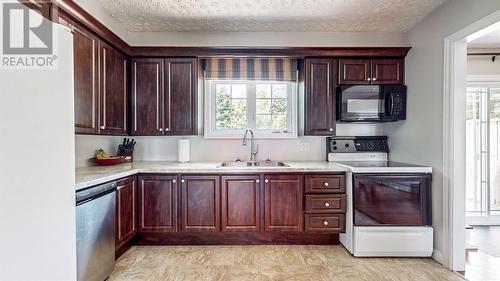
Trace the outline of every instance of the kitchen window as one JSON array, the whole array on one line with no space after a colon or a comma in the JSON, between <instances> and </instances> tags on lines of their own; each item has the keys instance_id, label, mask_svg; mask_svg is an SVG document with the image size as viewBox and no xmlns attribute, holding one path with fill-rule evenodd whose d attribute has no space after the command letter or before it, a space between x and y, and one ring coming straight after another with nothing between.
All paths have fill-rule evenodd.
<instances>
[{"instance_id":1,"label":"kitchen window","mask_svg":"<svg viewBox=\"0 0 500 281\"><path fill-rule=\"evenodd\" d=\"M211 80L207 82L205 114L205 138L241 138L246 129L250 129L254 131L256 138L297 138L297 128L296 107L297 99L296 86L294 82L280 81L271 81Z\"/></svg>"},{"instance_id":2,"label":"kitchen window","mask_svg":"<svg viewBox=\"0 0 500 281\"><path fill-rule=\"evenodd\" d=\"M210 58L204 60L205 94L205 111L204 134L205 138L231 139L236 138L241 138L247 129L253 130L256 138L275 139L297 138L297 60L287 58Z\"/></svg>"}]
</instances>

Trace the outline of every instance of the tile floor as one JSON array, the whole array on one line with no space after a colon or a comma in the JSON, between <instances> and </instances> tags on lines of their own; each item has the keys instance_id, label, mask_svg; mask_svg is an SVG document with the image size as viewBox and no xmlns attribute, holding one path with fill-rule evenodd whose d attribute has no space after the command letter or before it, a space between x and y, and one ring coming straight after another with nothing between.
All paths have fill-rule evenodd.
<instances>
[{"instance_id":1,"label":"tile floor","mask_svg":"<svg viewBox=\"0 0 500 281\"><path fill-rule=\"evenodd\" d=\"M451 272L431 259L417 258L353 258L342 246L276 246L135 246L125 253L116 263L115 270L108 280L112 281L119 280L177 280L181 281L194 280L198 281L209 280L316 280L353 280L360 281L395 280L428 281L465 280L459 274Z\"/></svg>"}]
</instances>

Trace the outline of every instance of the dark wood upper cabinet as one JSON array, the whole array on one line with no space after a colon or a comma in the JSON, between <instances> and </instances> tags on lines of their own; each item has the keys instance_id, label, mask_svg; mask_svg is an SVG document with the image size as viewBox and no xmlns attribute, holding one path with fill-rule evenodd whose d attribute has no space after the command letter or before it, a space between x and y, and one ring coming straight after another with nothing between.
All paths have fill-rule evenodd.
<instances>
[{"instance_id":1,"label":"dark wood upper cabinet","mask_svg":"<svg viewBox=\"0 0 500 281\"><path fill-rule=\"evenodd\" d=\"M119 181L116 194L116 250L131 240L137 234L137 194L136 177L130 177Z\"/></svg>"},{"instance_id":2,"label":"dark wood upper cabinet","mask_svg":"<svg viewBox=\"0 0 500 281\"><path fill-rule=\"evenodd\" d=\"M132 59L132 126L131 135L138 135L151 136L160 135L197 135L197 64L195 58L149 59L145 58Z\"/></svg>"},{"instance_id":3,"label":"dark wood upper cabinet","mask_svg":"<svg viewBox=\"0 0 500 281\"><path fill-rule=\"evenodd\" d=\"M163 59L132 59L132 118L131 131L132 135L163 135L164 122L163 121L163 70Z\"/></svg>"},{"instance_id":4,"label":"dark wood upper cabinet","mask_svg":"<svg viewBox=\"0 0 500 281\"><path fill-rule=\"evenodd\" d=\"M222 232L244 232L259 231L261 223L261 203L262 193L260 179L259 175L237 175L233 176L222 176Z\"/></svg>"},{"instance_id":5,"label":"dark wood upper cabinet","mask_svg":"<svg viewBox=\"0 0 500 281\"><path fill-rule=\"evenodd\" d=\"M339 84L357 85L368 84L378 85L383 84L404 84L404 59L400 58L390 59L339 59Z\"/></svg>"},{"instance_id":6,"label":"dark wood upper cabinet","mask_svg":"<svg viewBox=\"0 0 500 281\"><path fill-rule=\"evenodd\" d=\"M182 230L186 232L216 232L220 230L220 183L219 176L215 176L205 175L201 176L193 175L185 175L181 177L181 198L182 214Z\"/></svg>"},{"instance_id":7,"label":"dark wood upper cabinet","mask_svg":"<svg viewBox=\"0 0 500 281\"><path fill-rule=\"evenodd\" d=\"M175 232L178 228L177 217L178 219L178 193L177 176L163 175L143 175L139 177L139 194L138 198L139 212L139 232Z\"/></svg>"},{"instance_id":8,"label":"dark wood upper cabinet","mask_svg":"<svg viewBox=\"0 0 500 281\"><path fill-rule=\"evenodd\" d=\"M335 91L337 84L337 60L322 58L309 58L305 60L305 114L304 131L305 135L333 135L335 128Z\"/></svg>"},{"instance_id":9,"label":"dark wood upper cabinet","mask_svg":"<svg viewBox=\"0 0 500 281\"><path fill-rule=\"evenodd\" d=\"M66 18L62 18L65 24L71 28L73 36L74 68L74 93L75 115L75 132L78 134L98 134L98 116L97 112L98 108L98 73L97 69L98 57L98 38L81 26Z\"/></svg>"},{"instance_id":10,"label":"dark wood upper cabinet","mask_svg":"<svg viewBox=\"0 0 500 281\"><path fill-rule=\"evenodd\" d=\"M371 62L372 84L404 84L404 59L372 59Z\"/></svg>"},{"instance_id":11,"label":"dark wood upper cabinet","mask_svg":"<svg viewBox=\"0 0 500 281\"><path fill-rule=\"evenodd\" d=\"M339 84L370 84L371 79L370 66L370 59L339 59Z\"/></svg>"},{"instance_id":12,"label":"dark wood upper cabinet","mask_svg":"<svg viewBox=\"0 0 500 281\"><path fill-rule=\"evenodd\" d=\"M118 135L128 135L128 125L127 114L128 110L127 79L127 65L128 61L126 56L114 48L101 41L99 45L99 81L100 91L99 130L99 134Z\"/></svg>"},{"instance_id":13,"label":"dark wood upper cabinet","mask_svg":"<svg viewBox=\"0 0 500 281\"><path fill-rule=\"evenodd\" d=\"M197 134L197 58L169 58L165 60L165 82L164 115L165 129L164 133L167 135L193 135Z\"/></svg>"},{"instance_id":14,"label":"dark wood upper cabinet","mask_svg":"<svg viewBox=\"0 0 500 281\"><path fill-rule=\"evenodd\" d=\"M304 194L303 190L304 184L303 175L265 175L265 231L292 232L302 232L304 219L303 208L303 202Z\"/></svg>"}]
</instances>

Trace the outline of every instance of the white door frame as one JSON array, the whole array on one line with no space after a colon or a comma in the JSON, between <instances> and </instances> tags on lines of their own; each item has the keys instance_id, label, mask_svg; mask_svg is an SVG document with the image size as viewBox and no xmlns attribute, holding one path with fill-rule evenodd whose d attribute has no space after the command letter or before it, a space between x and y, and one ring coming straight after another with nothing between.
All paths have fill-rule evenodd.
<instances>
[{"instance_id":1,"label":"white door frame","mask_svg":"<svg viewBox=\"0 0 500 281\"><path fill-rule=\"evenodd\" d=\"M467 76L466 72L467 60L467 38L500 21L500 10L443 39L444 41L444 66L443 87L444 91L443 110L443 226L443 260L443 264L452 270L461 271L465 269L465 149L465 109Z\"/></svg>"}]
</instances>

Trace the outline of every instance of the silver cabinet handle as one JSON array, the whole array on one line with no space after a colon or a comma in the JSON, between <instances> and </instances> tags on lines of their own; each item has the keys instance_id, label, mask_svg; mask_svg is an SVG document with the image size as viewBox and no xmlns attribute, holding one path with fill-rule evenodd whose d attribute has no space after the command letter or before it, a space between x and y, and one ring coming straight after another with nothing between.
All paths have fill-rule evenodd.
<instances>
[{"instance_id":1,"label":"silver cabinet handle","mask_svg":"<svg viewBox=\"0 0 500 281\"><path fill-rule=\"evenodd\" d=\"M260 180L258 179L257 178L255 182L257 183L260 183Z\"/></svg>"},{"instance_id":2,"label":"silver cabinet handle","mask_svg":"<svg viewBox=\"0 0 500 281\"><path fill-rule=\"evenodd\" d=\"M100 126L100 129L104 130L106 127L104 126Z\"/></svg>"},{"instance_id":3,"label":"silver cabinet handle","mask_svg":"<svg viewBox=\"0 0 500 281\"><path fill-rule=\"evenodd\" d=\"M185 180L183 179L182 178L181 183L185 183Z\"/></svg>"},{"instance_id":4,"label":"silver cabinet handle","mask_svg":"<svg viewBox=\"0 0 500 281\"><path fill-rule=\"evenodd\" d=\"M161 128L157 129L161 132L163 132L163 128Z\"/></svg>"},{"instance_id":5,"label":"silver cabinet handle","mask_svg":"<svg viewBox=\"0 0 500 281\"><path fill-rule=\"evenodd\" d=\"M265 183L268 183L270 181L267 179L265 179Z\"/></svg>"},{"instance_id":6,"label":"silver cabinet handle","mask_svg":"<svg viewBox=\"0 0 500 281\"><path fill-rule=\"evenodd\" d=\"M122 189L124 187L122 186L118 186L117 189L118 191Z\"/></svg>"},{"instance_id":7,"label":"silver cabinet handle","mask_svg":"<svg viewBox=\"0 0 500 281\"><path fill-rule=\"evenodd\" d=\"M376 78L372 78L372 81L376 81L378 79Z\"/></svg>"},{"instance_id":8,"label":"silver cabinet handle","mask_svg":"<svg viewBox=\"0 0 500 281\"><path fill-rule=\"evenodd\" d=\"M328 182L324 182L324 186L327 187L329 186L329 183Z\"/></svg>"},{"instance_id":9,"label":"silver cabinet handle","mask_svg":"<svg viewBox=\"0 0 500 281\"><path fill-rule=\"evenodd\" d=\"M165 131L170 131L170 128L165 128Z\"/></svg>"},{"instance_id":10,"label":"silver cabinet handle","mask_svg":"<svg viewBox=\"0 0 500 281\"><path fill-rule=\"evenodd\" d=\"M171 181L174 183L176 183L176 180L174 179Z\"/></svg>"},{"instance_id":11,"label":"silver cabinet handle","mask_svg":"<svg viewBox=\"0 0 500 281\"><path fill-rule=\"evenodd\" d=\"M330 132L334 132L332 131L335 129L331 128L329 130Z\"/></svg>"},{"instance_id":12,"label":"silver cabinet handle","mask_svg":"<svg viewBox=\"0 0 500 281\"><path fill-rule=\"evenodd\" d=\"M329 221L324 220L323 223L326 227L329 223L327 222Z\"/></svg>"},{"instance_id":13,"label":"silver cabinet handle","mask_svg":"<svg viewBox=\"0 0 500 281\"><path fill-rule=\"evenodd\" d=\"M372 79L371 78L367 78L367 81L371 81Z\"/></svg>"},{"instance_id":14,"label":"silver cabinet handle","mask_svg":"<svg viewBox=\"0 0 500 281\"><path fill-rule=\"evenodd\" d=\"M329 207L330 205L330 203L329 202L325 202L324 205L325 207Z\"/></svg>"}]
</instances>

